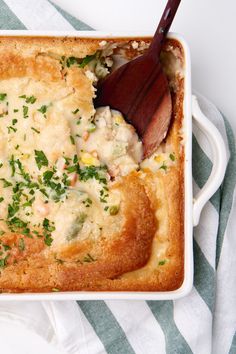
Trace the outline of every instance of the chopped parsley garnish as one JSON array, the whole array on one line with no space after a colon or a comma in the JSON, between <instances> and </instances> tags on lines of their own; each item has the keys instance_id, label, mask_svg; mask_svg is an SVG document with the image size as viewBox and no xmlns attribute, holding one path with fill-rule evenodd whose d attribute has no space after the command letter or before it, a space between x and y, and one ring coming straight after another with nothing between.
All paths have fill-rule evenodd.
<instances>
[{"instance_id":1,"label":"chopped parsley garnish","mask_svg":"<svg viewBox=\"0 0 236 354\"><path fill-rule=\"evenodd\" d=\"M11 249L12 248L8 245L4 244L2 246L4 249L4 251L7 251Z\"/></svg>"},{"instance_id":2,"label":"chopped parsley garnish","mask_svg":"<svg viewBox=\"0 0 236 354\"><path fill-rule=\"evenodd\" d=\"M175 157L174 153L172 154L173 153L169 154L169 158L173 161L175 161L176 158Z\"/></svg>"},{"instance_id":3,"label":"chopped parsley garnish","mask_svg":"<svg viewBox=\"0 0 236 354\"><path fill-rule=\"evenodd\" d=\"M85 204L85 207L90 207L92 203L92 200L89 198L87 198L81 203Z\"/></svg>"},{"instance_id":4,"label":"chopped parsley garnish","mask_svg":"<svg viewBox=\"0 0 236 354\"><path fill-rule=\"evenodd\" d=\"M8 181L4 178L0 178L0 180L4 182L3 186L4 188L12 186L12 183Z\"/></svg>"},{"instance_id":5,"label":"chopped parsley garnish","mask_svg":"<svg viewBox=\"0 0 236 354\"><path fill-rule=\"evenodd\" d=\"M50 181L54 173L53 171L47 170L49 171L45 171L43 174L43 180L45 184L48 184Z\"/></svg>"},{"instance_id":6,"label":"chopped parsley garnish","mask_svg":"<svg viewBox=\"0 0 236 354\"><path fill-rule=\"evenodd\" d=\"M45 114L49 106L45 105L43 105L37 110L43 114Z\"/></svg>"},{"instance_id":7,"label":"chopped parsley garnish","mask_svg":"<svg viewBox=\"0 0 236 354\"><path fill-rule=\"evenodd\" d=\"M0 203L5 200L4 199L3 197L0 197Z\"/></svg>"},{"instance_id":8,"label":"chopped parsley garnish","mask_svg":"<svg viewBox=\"0 0 236 354\"><path fill-rule=\"evenodd\" d=\"M39 169L40 170L42 166L48 166L48 160L46 156L43 151L35 150L34 149L35 155L35 160Z\"/></svg>"},{"instance_id":9,"label":"chopped parsley garnish","mask_svg":"<svg viewBox=\"0 0 236 354\"><path fill-rule=\"evenodd\" d=\"M23 116L24 118L28 118L28 106L23 105Z\"/></svg>"},{"instance_id":10,"label":"chopped parsley garnish","mask_svg":"<svg viewBox=\"0 0 236 354\"><path fill-rule=\"evenodd\" d=\"M75 165L78 161L78 156L76 155L75 154L73 158L73 162Z\"/></svg>"},{"instance_id":11,"label":"chopped parsley garnish","mask_svg":"<svg viewBox=\"0 0 236 354\"><path fill-rule=\"evenodd\" d=\"M8 133L9 135L12 130L14 133L18 130L17 129L11 126L9 126L7 127L8 131Z\"/></svg>"},{"instance_id":12,"label":"chopped parsley garnish","mask_svg":"<svg viewBox=\"0 0 236 354\"><path fill-rule=\"evenodd\" d=\"M87 263L90 262L94 262L95 260L89 253L83 258L83 262Z\"/></svg>"},{"instance_id":13,"label":"chopped parsley garnish","mask_svg":"<svg viewBox=\"0 0 236 354\"><path fill-rule=\"evenodd\" d=\"M12 178L15 174L15 162L14 155L12 155L10 161L9 159L9 164L10 164L12 171L11 176Z\"/></svg>"},{"instance_id":14,"label":"chopped parsley garnish","mask_svg":"<svg viewBox=\"0 0 236 354\"><path fill-rule=\"evenodd\" d=\"M70 58L69 56L66 60L66 66L69 67L76 64L79 64L80 59L72 56Z\"/></svg>"},{"instance_id":15,"label":"chopped parsley garnish","mask_svg":"<svg viewBox=\"0 0 236 354\"><path fill-rule=\"evenodd\" d=\"M14 109L13 112L16 113L20 110L18 109Z\"/></svg>"},{"instance_id":16,"label":"chopped parsley garnish","mask_svg":"<svg viewBox=\"0 0 236 354\"><path fill-rule=\"evenodd\" d=\"M53 242L53 238L51 236L51 231L52 233L55 229L55 225L54 227L46 217L43 221L43 225L44 231L43 233L44 237L44 241L47 246L51 246L52 242Z\"/></svg>"},{"instance_id":17,"label":"chopped parsley garnish","mask_svg":"<svg viewBox=\"0 0 236 354\"><path fill-rule=\"evenodd\" d=\"M96 54L98 53L95 53L91 55L88 55L82 59L72 56L67 58L66 61L66 65L68 68L72 66L73 65L78 65L79 68L83 68L88 64L94 59L96 58Z\"/></svg>"},{"instance_id":18,"label":"chopped parsley garnish","mask_svg":"<svg viewBox=\"0 0 236 354\"><path fill-rule=\"evenodd\" d=\"M73 114L77 114L79 112L79 108L78 108L73 111L72 112Z\"/></svg>"},{"instance_id":19,"label":"chopped parsley garnish","mask_svg":"<svg viewBox=\"0 0 236 354\"><path fill-rule=\"evenodd\" d=\"M167 261L166 259L159 261L158 265L162 265L161 266L165 264Z\"/></svg>"},{"instance_id":20,"label":"chopped parsley garnish","mask_svg":"<svg viewBox=\"0 0 236 354\"><path fill-rule=\"evenodd\" d=\"M5 93L0 93L0 101L4 101L7 96L7 94Z\"/></svg>"},{"instance_id":21,"label":"chopped parsley garnish","mask_svg":"<svg viewBox=\"0 0 236 354\"><path fill-rule=\"evenodd\" d=\"M167 170L167 167L164 161L163 163L160 167L159 169L163 169L166 173Z\"/></svg>"},{"instance_id":22,"label":"chopped parsley garnish","mask_svg":"<svg viewBox=\"0 0 236 354\"><path fill-rule=\"evenodd\" d=\"M3 163L0 163L0 169L3 165Z\"/></svg>"},{"instance_id":23,"label":"chopped parsley garnish","mask_svg":"<svg viewBox=\"0 0 236 354\"><path fill-rule=\"evenodd\" d=\"M40 131L33 127L31 127L32 130L38 134L40 134Z\"/></svg>"},{"instance_id":24,"label":"chopped parsley garnish","mask_svg":"<svg viewBox=\"0 0 236 354\"><path fill-rule=\"evenodd\" d=\"M74 144L75 146L75 140L73 136L71 134L70 136L70 140L73 146Z\"/></svg>"},{"instance_id":25,"label":"chopped parsley garnish","mask_svg":"<svg viewBox=\"0 0 236 354\"><path fill-rule=\"evenodd\" d=\"M25 222L19 218L17 217L13 217L12 219L8 221L8 224L12 226L15 226L17 228L21 228L19 229L27 227L27 222Z\"/></svg>"},{"instance_id":26,"label":"chopped parsley garnish","mask_svg":"<svg viewBox=\"0 0 236 354\"><path fill-rule=\"evenodd\" d=\"M12 121L12 125L15 125L16 124L18 120L17 119L13 119Z\"/></svg>"},{"instance_id":27,"label":"chopped parsley garnish","mask_svg":"<svg viewBox=\"0 0 236 354\"><path fill-rule=\"evenodd\" d=\"M25 102L28 103L34 104L36 101L37 100L36 97L32 96L34 95L30 96L22 95L23 96L19 96L19 98L25 99Z\"/></svg>"},{"instance_id":28,"label":"chopped parsley garnish","mask_svg":"<svg viewBox=\"0 0 236 354\"><path fill-rule=\"evenodd\" d=\"M9 256L8 254L5 258L0 259L0 267L2 268L6 267L7 263L7 258L8 260Z\"/></svg>"},{"instance_id":29,"label":"chopped parsley garnish","mask_svg":"<svg viewBox=\"0 0 236 354\"><path fill-rule=\"evenodd\" d=\"M45 230L50 232L55 231L55 227L51 225L50 226L50 222L49 219L45 218L43 221L43 226Z\"/></svg>"},{"instance_id":30,"label":"chopped parsley garnish","mask_svg":"<svg viewBox=\"0 0 236 354\"><path fill-rule=\"evenodd\" d=\"M19 202L17 201L14 202L13 200L13 203L8 205L8 218L12 218L19 210L20 209L19 204Z\"/></svg>"},{"instance_id":31,"label":"chopped parsley garnish","mask_svg":"<svg viewBox=\"0 0 236 354\"><path fill-rule=\"evenodd\" d=\"M19 250L23 252L25 249L25 243L23 238L20 238L19 241L18 246Z\"/></svg>"},{"instance_id":32,"label":"chopped parsley garnish","mask_svg":"<svg viewBox=\"0 0 236 354\"><path fill-rule=\"evenodd\" d=\"M94 166L90 166L84 167L82 170L78 165L78 173L81 181L85 181L85 182L90 179L94 178L100 182L100 183L107 184L107 180L106 179L103 175L103 174L98 173L101 172L106 171L106 167L99 166L99 167Z\"/></svg>"},{"instance_id":33,"label":"chopped parsley garnish","mask_svg":"<svg viewBox=\"0 0 236 354\"><path fill-rule=\"evenodd\" d=\"M114 216L112 215L117 215L119 211L119 206L115 205L113 207L112 205L109 209L110 216L111 215Z\"/></svg>"},{"instance_id":34,"label":"chopped parsley garnish","mask_svg":"<svg viewBox=\"0 0 236 354\"><path fill-rule=\"evenodd\" d=\"M81 63L79 65L80 68L83 68L90 62L94 59L96 58L96 53L92 55L88 55L84 58L83 59Z\"/></svg>"},{"instance_id":35,"label":"chopped parsley garnish","mask_svg":"<svg viewBox=\"0 0 236 354\"><path fill-rule=\"evenodd\" d=\"M29 206L33 206L32 205L35 200L35 197L32 198L26 202L22 205L23 207L24 208Z\"/></svg>"}]
</instances>

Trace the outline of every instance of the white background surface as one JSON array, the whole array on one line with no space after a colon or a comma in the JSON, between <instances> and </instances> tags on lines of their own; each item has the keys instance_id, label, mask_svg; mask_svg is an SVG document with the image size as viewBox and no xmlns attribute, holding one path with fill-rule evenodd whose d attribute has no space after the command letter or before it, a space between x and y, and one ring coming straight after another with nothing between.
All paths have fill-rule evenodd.
<instances>
[{"instance_id":1,"label":"white background surface","mask_svg":"<svg viewBox=\"0 0 236 354\"><path fill-rule=\"evenodd\" d=\"M192 58L193 87L214 102L230 121L236 134L236 91L235 87L236 79L236 0L182 0L176 19L171 30L181 33L187 40L190 46ZM92 0L88 1L80 0L53 0L66 10L94 28L102 30L149 30L154 32L157 23L165 4L166 0ZM0 322L1 353L8 354L64 354L52 348L38 336L22 328Z\"/></svg>"}]
</instances>

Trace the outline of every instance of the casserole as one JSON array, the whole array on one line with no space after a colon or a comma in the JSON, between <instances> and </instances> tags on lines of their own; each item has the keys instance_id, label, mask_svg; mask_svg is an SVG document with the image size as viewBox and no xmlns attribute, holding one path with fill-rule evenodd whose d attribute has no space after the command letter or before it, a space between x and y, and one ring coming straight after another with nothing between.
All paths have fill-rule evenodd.
<instances>
[{"instance_id":1,"label":"casserole","mask_svg":"<svg viewBox=\"0 0 236 354\"><path fill-rule=\"evenodd\" d=\"M161 292L128 292L122 293L96 292L92 293L80 292L67 293L61 292L57 294L47 295L49 294L36 294L31 296L42 299L48 296L51 300L53 295L56 298L67 299L71 298L82 299L94 298L98 299L107 298L129 298L133 295L133 298L159 299L170 298L175 298L185 294L191 289L193 268L192 267L191 234L192 227L191 220L192 219L191 212L189 208L192 202L191 181L191 155L190 151L191 147L191 141L190 98L190 80L189 76L190 72L189 64L189 60L187 48L183 40L182 41L176 38L181 44L185 52L185 71L184 76L185 80L184 97L184 105L183 132L182 132L184 143L184 179L185 199L184 203L185 207L184 214L184 277L182 285L176 290ZM194 218L197 218L204 203L208 199L210 195L217 187L216 183L221 182L223 175L219 176L218 171L213 170L212 175L202 192L196 200L194 208ZM76 33L76 35L71 33L69 36L74 37L90 37L104 39L108 38L110 36L91 33L88 34L84 33L80 34ZM48 163L46 157L41 150L35 150L36 155L35 159L38 164L37 158L41 164L38 168L41 169L42 165L45 165L45 158L48 166ZM44 75L44 69L39 63L39 67L35 69L35 64L33 70L36 70L36 75ZM218 163L221 163L221 174L224 169L223 163L224 151L218 156ZM218 145L220 140L215 129L213 136L211 132L210 134L214 142L218 141ZM18 97L27 101L33 97L34 102L36 98L33 96L22 95ZM49 219L44 219L46 221L44 227L47 231L55 227L47 223ZM204 118L200 115L201 120L198 120L203 127L209 127L210 123L205 124ZM27 118L28 108L24 109L25 106L23 104L23 112L24 118ZM28 294L16 294L17 298L27 298ZM46 243L51 242L51 235L46 234ZM143 229L142 233L152 233L151 229ZM143 203L146 212L149 208L142 199L139 200ZM65 281L70 279L71 273L70 275L71 269L70 268ZM43 106L37 110L45 115L46 110L42 111ZM12 173L14 176L15 170L15 163L13 160L14 172L12 168ZM11 295L2 294L1 297L10 297ZM153 221L149 220L147 227L151 225ZM131 180L130 185L135 185L135 181ZM68 77L69 81L73 79L69 73ZM194 105L196 111L197 109L197 105L194 99ZM21 174L23 174L20 164L18 164ZM14 32L14 35L21 35L22 33ZM61 38L65 36L65 34L60 34ZM20 69L24 71L24 67L20 66ZM137 193L141 195L141 188ZM51 63L47 64L51 69ZM114 289L108 287L109 291ZM27 33L27 35L32 35L32 33ZM41 73L37 70L41 68ZM102 285L100 289L105 289ZM94 290L99 290L96 286ZM121 288L121 290L126 290L126 288ZM53 171L44 171L48 173ZM136 225L137 229L141 227ZM44 61L42 65L46 65ZM28 67L32 67L30 63ZM212 128L208 131L212 132ZM216 176L219 180L215 180ZM142 218L145 220L147 216ZM90 259L94 259L90 255ZM52 76L55 74L52 71ZM76 111L73 106L73 111ZM140 218L141 214L137 216ZM50 145L50 141L47 143ZM135 193L131 195L135 196Z\"/></svg>"}]
</instances>

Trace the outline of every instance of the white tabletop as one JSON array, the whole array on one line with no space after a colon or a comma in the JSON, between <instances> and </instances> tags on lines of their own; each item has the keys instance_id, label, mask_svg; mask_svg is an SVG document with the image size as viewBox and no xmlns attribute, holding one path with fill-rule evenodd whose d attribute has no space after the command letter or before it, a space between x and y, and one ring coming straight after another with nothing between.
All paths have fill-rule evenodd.
<instances>
[{"instance_id":1,"label":"white tabletop","mask_svg":"<svg viewBox=\"0 0 236 354\"><path fill-rule=\"evenodd\" d=\"M236 71L236 46L235 42L236 28L236 0L183 0L181 4L176 18L171 30L181 33L189 43L192 55L192 75L193 87L214 102L230 121L236 134L236 99L235 95ZM157 23L165 4L167 0L98 0L53 0L57 4L95 29L102 30L127 30L154 31ZM62 353L53 348L37 335L21 328L0 322L1 344L1 352L8 354L29 354L33 353L58 354Z\"/></svg>"}]
</instances>

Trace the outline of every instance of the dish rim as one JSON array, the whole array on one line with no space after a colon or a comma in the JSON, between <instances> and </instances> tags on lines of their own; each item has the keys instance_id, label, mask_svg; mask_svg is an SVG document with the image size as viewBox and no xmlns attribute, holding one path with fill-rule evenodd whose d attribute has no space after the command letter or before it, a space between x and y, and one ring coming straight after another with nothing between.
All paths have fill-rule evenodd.
<instances>
[{"instance_id":1,"label":"dish rim","mask_svg":"<svg viewBox=\"0 0 236 354\"><path fill-rule=\"evenodd\" d=\"M168 38L175 39L183 46L185 64L184 69L184 94L183 111L184 149L184 279L181 287L173 291L149 292L127 291L105 291L101 292L97 291L49 292L51 293L2 293L0 296L0 301L8 300L31 301L47 300L51 301L56 300L140 300L172 300L180 298L187 295L191 291L193 284L193 218L192 211L193 203L192 180L192 127L191 104L191 63L189 47L185 39L180 34L172 32L168 34ZM1 30L0 37L69 37L88 38L105 40L111 38L140 38L153 37L153 33L141 31L114 31L116 32L104 31L41 31L19 30Z\"/></svg>"}]
</instances>

